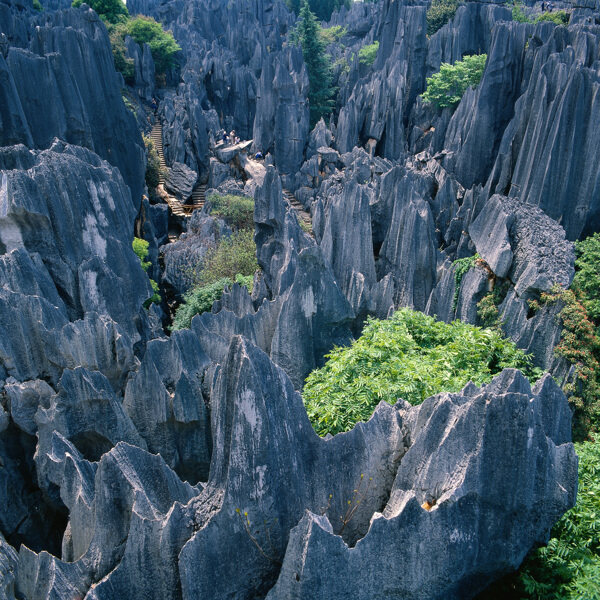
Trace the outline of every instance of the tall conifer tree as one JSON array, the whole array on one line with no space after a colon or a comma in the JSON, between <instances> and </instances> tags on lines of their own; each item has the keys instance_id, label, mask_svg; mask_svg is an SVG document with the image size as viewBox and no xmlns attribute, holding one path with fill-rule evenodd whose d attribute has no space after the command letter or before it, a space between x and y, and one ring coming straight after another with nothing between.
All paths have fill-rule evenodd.
<instances>
[{"instance_id":1,"label":"tall conifer tree","mask_svg":"<svg viewBox=\"0 0 600 600\"><path fill-rule=\"evenodd\" d=\"M307 67L309 78L309 95L311 128L321 117L331 113L334 106L332 82L332 71L330 59L325 52L325 46L320 34L320 26L315 16L311 11L307 0L303 0L302 7L300 11L297 29L298 38L302 48L304 60Z\"/></svg>"}]
</instances>

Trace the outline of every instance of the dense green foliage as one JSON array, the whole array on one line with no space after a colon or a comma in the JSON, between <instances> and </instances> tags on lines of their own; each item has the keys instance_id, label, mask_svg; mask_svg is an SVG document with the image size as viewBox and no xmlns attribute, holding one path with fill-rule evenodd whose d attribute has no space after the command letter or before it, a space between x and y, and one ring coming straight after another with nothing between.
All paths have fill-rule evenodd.
<instances>
[{"instance_id":1,"label":"dense green foliage","mask_svg":"<svg viewBox=\"0 0 600 600\"><path fill-rule=\"evenodd\" d=\"M424 100L440 108L453 106L458 103L469 86L476 86L480 81L484 71L487 54L464 56L462 61L458 61L453 65L442 63L440 71L427 78L427 89L422 95Z\"/></svg>"},{"instance_id":2,"label":"dense green foliage","mask_svg":"<svg viewBox=\"0 0 600 600\"><path fill-rule=\"evenodd\" d=\"M151 138L144 136L143 138L147 152L147 162L145 176L145 181L149 190L155 190L159 184L161 169L160 159L157 151Z\"/></svg>"},{"instance_id":3,"label":"dense green foliage","mask_svg":"<svg viewBox=\"0 0 600 600\"><path fill-rule=\"evenodd\" d=\"M488 600L492 598L534 600L600 600L600 481L600 440L576 444L576 450L579 457L579 486L576 506L562 517L554 527L548 545L530 552L519 571L494 585L480 597Z\"/></svg>"},{"instance_id":4,"label":"dense green foliage","mask_svg":"<svg viewBox=\"0 0 600 600\"><path fill-rule=\"evenodd\" d=\"M211 206L210 211L211 215L223 218L229 225L236 229L252 228L254 224L253 216L254 214L254 201L249 197L226 194L212 194L207 198Z\"/></svg>"},{"instance_id":5,"label":"dense green foliage","mask_svg":"<svg viewBox=\"0 0 600 600\"><path fill-rule=\"evenodd\" d=\"M455 311L457 306L460 290L461 283L464 276L476 263L480 258L479 254L475 254L475 255L456 260L452 263L455 268L455 289L453 301L453 311Z\"/></svg>"},{"instance_id":6,"label":"dense green foliage","mask_svg":"<svg viewBox=\"0 0 600 600\"><path fill-rule=\"evenodd\" d=\"M321 28L320 33L321 38L326 45L331 43L338 42L347 32L346 28L338 25L327 28Z\"/></svg>"},{"instance_id":7,"label":"dense green foliage","mask_svg":"<svg viewBox=\"0 0 600 600\"><path fill-rule=\"evenodd\" d=\"M312 372L306 380L303 395L309 416L317 432L321 435L349 430L358 420L367 420L378 403L383 400L392 404L400 397L413 404L418 404L431 395L444 391L459 391L470 380L478 385L487 382L505 367L521 368L530 379L538 378L542 372L532 367L530 358L496 330L484 329L458 321L448 324L407 308L398 310L389 320L369 319L361 337L346 348L336 348L327 356L328 360L323 367Z\"/></svg>"},{"instance_id":8,"label":"dense green foliage","mask_svg":"<svg viewBox=\"0 0 600 600\"><path fill-rule=\"evenodd\" d=\"M517 0L514 0L512 4L512 19L517 22L524 23L528 23L532 22L529 17L525 14L522 3Z\"/></svg>"},{"instance_id":9,"label":"dense green foliage","mask_svg":"<svg viewBox=\"0 0 600 600\"><path fill-rule=\"evenodd\" d=\"M116 25L109 25L108 29L111 45L115 69L122 74L126 84L130 85L134 85L135 69L134 58L128 58L124 41L125 35L125 26L122 22Z\"/></svg>"},{"instance_id":10,"label":"dense green foliage","mask_svg":"<svg viewBox=\"0 0 600 600\"><path fill-rule=\"evenodd\" d=\"M194 316L211 310L213 303L221 297L225 288L232 286L234 282L229 278L222 278L212 283L204 286L196 286L184 296L184 301L177 310L173 320L173 330L189 328L192 320ZM252 291L253 275L245 276L237 275L235 279L236 283L246 286L250 292Z\"/></svg>"},{"instance_id":11,"label":"dense green foliage","mask_svg":"<svg viewBox=\"0 0 600 600\"><path fill-rule=\"evenodd\" d=\"M87 4L102 18L109 23L116 23L130 15L124 3L120 0L73 0L72 7L76 8L80 6L85 2Z\"/></svg>"},{"instance_id":12,"label":"dense green foliage","mask_svg":"<svg viewBox=\"0 0 600 600\"><path fill-rule=\"evenodd\" d=\"M164 31L160 23L149 17L143 16L139 16L130 20L126 24L126 33L137 43L141 45L148 42L155 65L156 73L163 76L175 63L175 56L181 49L173 37L172 33L168 31Z\"/></svg>"},{"instance_id":13,"label":"dense green foliage","mask_svg":"<svg viewBox=\"0 0 600 600\"><path fill-rule=\"evenodd\" d=\"M374 62L376 58L379 47L379 43L380 42L376 41L372 44L362 47L359 51L359 61L361 65L371 66Z\"/></svg>"},{"instance_id":14,"label":"dense green foliage","mask_svg":"<svg viewBox=\"0 0 600 600\"><path fill-rule=\"evenodd\" d=\"M149 243L145 240L140 238L134 237L132 244L132 248L139 259L142 267L146 273L152 264L147 260ZM144 302L144 307L147 308L153 303L161 304L161 297L159 293L159 286L153 279L149 279L154 293L151 297Z\"/></svg>"},{"instance_id":15,"label":"dense green foliage","mask_svg":"<svg viewBox=\"0 0 600 600\"><path fill-rule=\"evenodd\" d=\"M171 32L163 30L162 25L150 17L140 16L130 18L121 14L116 21L110 21L106 19L113 54L113 58L116 70L122 73L126 83L132 84L134 79L134 60L127 57L124 39L128 35L137 43L141 45L148 42L155 65L155 70L157 82L164 83L166 73L175 63L175 56L181 49L173 37Z\"/></svg>"},{"instance_id":16,"label":"dense green foliage","mask_svg":"<svg viewBox=\"0 0 600 600\"><path fill-rule=\"evenodd\" d=\"M41 6L40 0L33 0L33 7L36 11L40 12L44 10L42 4Z\"/></svg>"},{"instance_id":17,"label":"dense green foliage","mask_svg":"<svg viewBox=\"0 0 600 600\"><path fill-rule=\"evenodd\" d=\"M334 89L332 85L332 70L331 59L325 52L325 44L320 34L321 28L315 16L310 10L308 2L304 0L300 12L296 30L297 38L301 46L305 63L308 71L309 81L309 91L308 95L310 110L310 123L312 128L320 118L329 115L334 107Z\"/></svg>"},{"instance_id":18,"label":"dense green foliage","mask_svg":"<svg viewBox=\"0 0 600 600\"><path fill-rule=\"evenodd\" d=\"M453 18L458 7L458 0L433 0L427 12L427 33L430 37Z\"/></svg>"},{"instance_id":19,"label":"dense green foliage","mask_svg":"<svg viewBox=\"0 0 600 600\"><path fill-rule=\"evenodd\" d=\"M562 10L561 11L545 12L538 16L535 20L535 22L551 22L557 25L567 25L570 19L570 15L566 11Z\"/></svg>"},{"instance_id":20,"label":"dense green foliage","mask_svg":"<svg viewBox=\"0 0 600 600\"><path fill-rule=\"evenodd\" d=\"M256 256L256 248L253 237L253 230L243 229L233 233L230 237L225 237L221 239L217 247L209 251L203 260L203 267L198 275L198 283L206 285L223 278L235 279L238 274L249 276L254 274L258 267Z\"/></svg>"},{"instance_id":21,"label":"dense green foliage","mask_svg":"<svg viewBox=\"0 0 600 600\"><path fill-rule=\"evenodd\" d=\"M319 21L329 21L333 12L343 6L350 8L352 0L308 0L310 10L314 13ZM300 12L302 7L302 0L286 0L287 5L297 16Z\"/></svg>"},{"instance_id":22,"label":"dense green foliage","mask_svg":"<svg viewBox=\"0 0 600 600\"><path fill-rule=\"evenodd\" d=\"M600 234L596 233L582 241L575 243L576 253L576 273L573 281L572 288L576 291L588 313L589 317L598 325L600 324Z\"/></svg>"}]
</instances>

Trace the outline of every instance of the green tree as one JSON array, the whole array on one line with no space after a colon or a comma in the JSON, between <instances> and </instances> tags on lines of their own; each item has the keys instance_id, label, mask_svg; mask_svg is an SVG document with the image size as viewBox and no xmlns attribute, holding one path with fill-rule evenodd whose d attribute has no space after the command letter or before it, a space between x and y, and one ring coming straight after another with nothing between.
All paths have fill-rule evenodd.
<instances>
[{"instance_id":1,"label":"green tree","mask_svg":"<svg viewBox=\"0 0 600 600\"><path fill-rule=\"evenodd\" d=\"M84 2L94 9L98 15L108 22L113 24L123 20L129 16L129 13L124 3L120 0L73 0L72 7L76 8L82 5Z\"/></svg>"},{"instance_id":2,"label":"green tree","mask_svg":"<svg viewBox=\"0 0 600 600\"><path fill-rule=\"evenodd\" d=\"M446 63L441 64L440 71L427 78L427 87L422 97L425 101L431 103L440 108L457 105L468 87L477 85L480 81L484 71L487 54L464 56L462 61L458 61L453 65Z\"/></svg>"},{"instance_id":3,"label":"green tree","mask_svg":"<svg viewBox=\"0 0 600 600\"><path fill-rule=\"evenodd\" d=\"M359 61L361 65L371 66L374 62L376 58L379 47L379 43L380 42L376 41L372 44L362 47L359 51Z\"/></svg>"},{"instance_id":4,"label":"green tree","mask_svg":"<svg viewBox=\"0 0 600 600\"><path fill-rule=\"evenodd\" d=\"M454 18L458 5L458 0L433 0L427 12L427 34L430 36L436 32L444 25Z\"/></svg>"},{"instance_id":5,"label":"green tree","mask_svg":"<svg viewBox=\"0 0 600 600\"><path fill-rule=\"evenodd\" d=\"M155 190L159 185L161 173L161 169L160 158L154 144L153 140L150 137L144 136L143 137L147 152L147 163L145 177L145 181L149 190Z\"/></svg>"},{"instance_id":6,"label":"green tree","mask_svg":"<svg viewBox=\"0 0 600 600\"><path fill-rule=\"evenodd\" d=\"M134 41L141 45L147 42L150 48L155 65L157 75L164 75L175 63L175 56L181 49L175 40L171 32L163 30L162 25L152 18L143 16L139 16L128 21L124 29L125 34L131 36Z\"/></svg>"},{"instance_id":7,"label":"green tree","mask_svg":"<svg viewBox=\"0 0 600 600\"><path fill-rule=\"evenodd\" d=\"M320 33L320 26L315 16L311 11L308 2L304 0L300 12L297 33L302 49L304 60L307 67L309 78L309 97L311 127L315 125L321 117L329 115L334 107L332 80L332 69L330 57L325 53L325 46Z\"/></svg>"}]
</instances>

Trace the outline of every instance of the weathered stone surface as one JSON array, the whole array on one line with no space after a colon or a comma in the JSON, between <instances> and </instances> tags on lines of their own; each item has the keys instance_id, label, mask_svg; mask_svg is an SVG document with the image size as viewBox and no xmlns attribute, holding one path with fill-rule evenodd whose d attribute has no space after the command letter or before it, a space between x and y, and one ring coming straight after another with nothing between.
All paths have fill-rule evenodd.
<instances>
[{"instance_id":1,"label":"weathered stone surface","mask_svg":"<svg viewBox=\"0 0 600 600\"><path fill-rule=\"evenodd\" d=\"M91 312L110 315L130 336L139 337L136 325L141 305L152 293L148 280L130 246L131 225L136 213L129 190L117 170L86 149L57 142L48 150L32 154L22 146L0 150L0 199L4 207L0 222L0 239L4 253L23 248L31 254L40 253L42 261L38 261L38 270L45 269L57 290L48 299L54 301L44 309L47 315L53 312L56 325L67 316L78 319ZM112 292L116 281L130 281L132 285L124 286L117 298ZM30 296L30 301L43 304L46 298ZM56 301L57 291L62 301Z\"/></svg>"},{"instance_id":2,"label":"weathered stone surface","mask_svg":"<svg viewBox=\"0 0 600 600\"><path fill-rule=\"evenodd\" d=\"M149 102L152 100L155 86L155 66L148 43L140 47L130 36L125 36L125 45L128 57L134 59L134 84L141 98Z\"/></svg>"},{"instance_id":3,"label":"weathered stone surface","mask_svg":"<svg viewBox=\"0 0 600 600\"><path fill-rule=\"evenodd\" d=\"M14 600L14 583L17 566L17 552L8 544L0 532L0 600Z\"/></svg>"},{"instance_id":4,"label":"weathered stone surface","mask_svg":"<svg viewBox=\"0 0 600 600\"><path fill-rule=\"evenodd\" d=\"M547 375L531 392L527 382L519 372L505 371L480 391L470 383L461 394L444 394L429 399L419 407L399 410L411 431L411 446L401 460L389 499L383 511L374 515L369 530L355 547L351 548L334 532L327 517L308 512L292 532L278 581L267 597L271 599L327 598L332 588L342 596L385 598L398 593L407 598L470 598L485 585L480 576L515 569L525 554L517 549L547 539L554 518L575 500L576 459L571 445L567 443L570 435L570 414L558 388ZM428 569L423 569L423 557L404 541L416 534L416 539L427 540ZM434 449L424 463L423 450ZM511 453L505 452L507 438L511 440ZM553 480L558 471L562 482ZM396 569L399 559L405 568ZM478 541L476 551L472 541L475 537ZM502 390L502 399L493 396ZM558 410L551 417L552 405ZM386 584L373 585L375 580Z\"/></svg>"},{"instance_id":5,"label":"weathered stone surface","mask_svg":"<svg viewBox=\"0 0 600 600\"><path fill-rule=\"evenodd\" d=\"M125 390L123 405L151 452L160 454L169 466L182 477L195 483L207 479L212 447L209 412L201 388L203 372L210 362L195 336L188 330L174 332L169 339L154 340L147 345L145 355L139 370L129 381Z\"/></svg>"},{"instance_id":6,"label":"weathered stone surface","mask_svg":"<svg viewBox=\"0 0 600 600\"><path fill-rule=\"evenodd\" d=\"M173 162L170 167L165 178L165 186L167 190L177 197L180 201L185 202L189 200L198 179L198 174L186 165L178 162Z\"/></svg>"},{"instance_id":7,"label":"weathered stone surface","mask_svg":"<svg viewBox=\"0 0 600 600\"><path fill-rule=\"evenodd\" d=\"M53 433L51 456L54 464L53 481L59 487L61 499L69 509L70 519L63 543L63 561L44 552L37 554L23 546L20 551L17 587L19 593L28 598L37 599L50 597L67 598L75 594L84 595L107 575L113 576L120 560L131 560L132 544L139 549L139 541L143 536L143 522L160 521L166 518L174 502L186 502L198 493L197 489L180 481L173 471L169 469L161 458L124 443L120 443L97 463L91 463L83 459L77 450L58 433ZM168 574L168 563L156 564L156 569L164 569ZM169 584L169 579L165 576L164 583ZM101 595L96 597L114 597Z\"/></svg>"},{"instance_id":8,"label":"weathered stone surface","mask_svg":"<svg viewBox=\"0 0 600 600\"><path fill-rule=\"evenodd\" d=\"M124 106L106 29L96 14L89 9L69 10L57 12L45 11L33 19L33 12L23 12L10 4L2 4L12 17L9 21L0 18L0 31L6 32L11 44L6 59L0 58L0 71L7 85L2 85L0 109L0 146L23 143L32 148L48 148L55 137L70 143L87 147L118 168L131 191L133 204L137 207L142 196L144 172L143 143L132 114Z\"/></svg>"},{"instance_id":9,"label":"weathered stone surface","mask_svg":"<svg viewBox=\"0 0 600 600\"><path fill-rule=\"evenodd\" d=\"M222 237L231 235L231 229L220 219L216 219L197 209L188 222L187 231L180 236L177 241L166 245L161 248L164 264L163 279L178 295L182 296L196 280L202 267L202 261L209 250L215 247Z\"/></svg>"}]
</instances>

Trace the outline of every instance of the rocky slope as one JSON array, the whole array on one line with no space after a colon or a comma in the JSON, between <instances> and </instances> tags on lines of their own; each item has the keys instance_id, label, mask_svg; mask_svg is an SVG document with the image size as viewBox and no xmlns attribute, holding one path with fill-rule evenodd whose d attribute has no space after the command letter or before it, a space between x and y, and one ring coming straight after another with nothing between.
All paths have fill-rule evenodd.
<instances>
[{"instance_id":1,"label":"rocky slope","mask_svg":"<svg viewBox=\"0 0 600 600\"><path fill-rule=\"evenodd\" d=\"M505 331L544 368L563 373L552 352L561 334L555 306L531 313L528 303L557 283L568 287L574 275L573 240L599 228L598 88L600 72L598 6L574 6L569 27L514 23L503 4L465 3L453 20L428 39L425 3L385 0L335 13L330 24L347 28L330 52L350 68L335 68L339 91L335 116L309 130L308 78L301 51L286 40L295 19L282 3L269 0L130 0L128 10L154 16L171 29L183 49L164 89L154 89L148 49L128 44L135 62L138 120L125 108L106 30L90 8L60 10L61 2L47 1L41 15L25 0L0 0L0 507L0 598L49 599L196 598L470 598L520 563L531 546L546 542L551 526L575 501L578 463L570 439L571 412L562 391L548 374L532 388L518 371L505 370L486 386L431 397L418 407L380 404L370 421L327 440L314 434L297 390L330 349L353 340L367 315L388 316L397 306L410 306L448 320L478 321L477 303L494 289ZM152 276L178 295L190 285L179 269L229 230L224 223L199 210L183 224L162 205L143 200L145 159L138 123L146 121L142 102L157 94L166 163L214 188L253 195L255 238L259 266L252 295L237 284L186 330L168 333L157 307L143 308L153 289L130 245L135 231L149 239ZM455 110L434 111L419 99L427 75L467 53L489 54L481 85L467 91ZM219 128L234 129L268 155L264 166L251 163L239 151L214 148ZM360 65L357 50L376 40L381 44L373 66ZM303 231L288 192L312 215L312 236ZM455 260L476 254L480 257L457 284ZM170 231L187 230L175 243L167 243ZM357 495L361 502L350 516L347 506Z\"/></svg>"}]
</instances>

